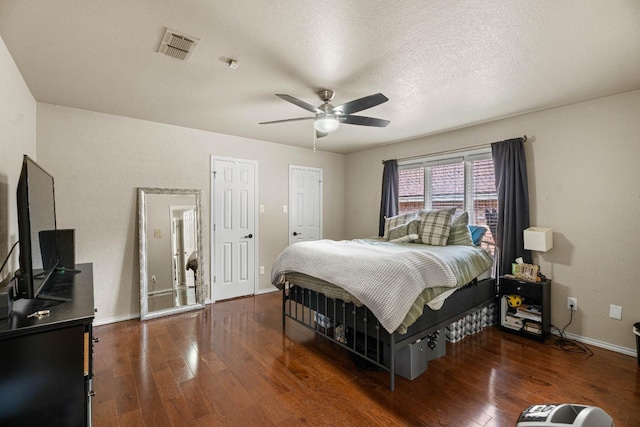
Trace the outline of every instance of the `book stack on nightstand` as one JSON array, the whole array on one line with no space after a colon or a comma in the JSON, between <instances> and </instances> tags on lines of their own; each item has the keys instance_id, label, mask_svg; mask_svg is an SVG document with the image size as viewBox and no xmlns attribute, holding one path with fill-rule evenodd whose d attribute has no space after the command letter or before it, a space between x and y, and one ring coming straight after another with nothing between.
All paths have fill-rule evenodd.
<instances>
[{"instance_id":1,"label":"book stack on nightstand","mask_svg":"<svg viewBox=\"0 0 640 427\"><path fill-rule=\"evenodd\" d=\"M498 301L500 326L503 330L543 342L550 333L550 279L539 282L529 282L507 277L501 277L498 286ZM509 307L508 300L509 295L518 296L523 300L522 304L517 307Z\"/></svg>"},{"instance_id":2,"label":"book stack on nightstand","mask_svg":"<svg viewBox=\"0 0 640 427\"><path fill-rule=\"evenodd\" d=\"M540 305L528 304L523 304L516 308L508 308L504 321L504 326L510 328L540 335L542 334L542 308Z\"/></svg>"}]
</instances>

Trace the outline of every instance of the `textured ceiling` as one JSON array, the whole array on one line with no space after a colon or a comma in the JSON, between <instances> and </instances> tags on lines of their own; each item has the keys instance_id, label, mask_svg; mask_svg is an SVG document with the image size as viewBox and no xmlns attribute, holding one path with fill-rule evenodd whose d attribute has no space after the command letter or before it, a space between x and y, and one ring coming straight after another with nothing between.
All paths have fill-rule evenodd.
<instances>
[{"instance_id":1,"label":"textured ceiling","mask_svg":"<svg viewBox=\"0 0 640 427\"><path fill-rule=\"evenodd\" d=\"M381 91L390 101L358 114L391 120L385 129L342 124L337 131L318 141L318 149L346 153L528 112L632 90L640 89L640 0L467 1L355 1L245 0L241 1L163 0L0 0L0 34L37 101L304 147L313 146L313 121L261 125L257 123L312 114L275 96L282 92L317 106L321 103L314 93L323 88L336 90L335 105ZM156 53L166 26L202 40L188 63ZM226 66L231 57L240 65L235 71Z\"/></svg>"}]
</instances>

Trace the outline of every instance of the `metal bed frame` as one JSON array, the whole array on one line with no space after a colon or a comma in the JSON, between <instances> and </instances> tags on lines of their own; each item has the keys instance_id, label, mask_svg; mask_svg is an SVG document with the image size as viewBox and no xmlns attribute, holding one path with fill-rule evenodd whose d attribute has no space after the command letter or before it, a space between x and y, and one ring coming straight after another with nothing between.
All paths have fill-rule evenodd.
<instances>
[{"instance_id":1,"label":"metal bed frame","mask_svg":"<svg viewBox=\"0 0 640 427\"><path fill-rule=\"evenodd\" d=\"M389 371L391 392L395 389L395 361L397 352L417 340L421 339L456 320L495 301L495 286L493 292L483 291L479 298L467 298L459 310L449 308L444 317L432 313L437 313L426 306L423 314L419 320L428 316L430 317L409 327L407 334L390 333L382 327L377 319L366 306L358 306L340 299L330 298L319 292L294 284L290 284L282 288L282 311L283 331L286 326L286 317L290 319L367 361L377 367ZM346 342L336 339L334 331L339 324L351 329L352 340ZM316 321L316 313L321 314L325 320L330 319L331 327L323 326ZM478 281L474 280L458 291L477 287ZM485 279L491 282L485 286L495 285L495 279Z\"/></svg>"}]
</instances>

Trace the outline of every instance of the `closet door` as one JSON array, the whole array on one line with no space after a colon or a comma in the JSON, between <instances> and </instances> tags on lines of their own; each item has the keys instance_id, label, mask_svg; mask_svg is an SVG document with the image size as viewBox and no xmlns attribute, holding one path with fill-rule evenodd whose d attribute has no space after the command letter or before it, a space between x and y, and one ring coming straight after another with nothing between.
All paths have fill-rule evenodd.
<instances>
[{"instance_id":1,"label":"closet door","mask_svg":"<svg viewBox=\"0 0 640 427\"><path fill-rule=\"evenodd\" d=\"M290 165L289 170L289 186L290 190L289 197L289 245L299 241L318 240L322 238L322 169L301 167Z\"/></svg>"},{"instance_id":2,"label":"closet door","mask_svg":"<svg viewBox=\"0 0 640 427\"><path fill-rule=\"evenodd\" d=\"M213 301L254 294L256 285L256 249L257 245L256 202L256 162L246 160L214 157L212 162L213 178L212 214L213 223L212 230L214 246L213 263Z\"/></svg>"}]
</instances>

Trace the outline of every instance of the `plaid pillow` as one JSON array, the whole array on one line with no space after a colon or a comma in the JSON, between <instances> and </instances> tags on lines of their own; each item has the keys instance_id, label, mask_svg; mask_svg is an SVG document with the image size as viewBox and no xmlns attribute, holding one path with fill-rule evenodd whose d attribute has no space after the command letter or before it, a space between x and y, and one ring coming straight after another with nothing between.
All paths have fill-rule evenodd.
<instances>
[{"instance_id":1,"label":"plaid pillow","mask_svg":"<svg viewBox=\"0 0 640 427\"><path fill-rule=\"evenodd\" d=\"M413 240L417 240L418 236L417 234L410 234L403 236L396 239L390 239L389 242L394 243L409 243L415 241Z\"/></svg>"},{"instance_id":2,"label":"plaid pillow","mask_svg":"<svg viewBox=\"0 0 640 427\"><path fill-rule=\"evenodd\" d=\"M441 210L421 211L420 213L421 223L420 221L419 242L425 244L435 246L445 246L450 232L452 214L455 212L455 208L451 209Z\"/></svg>"},{"instance_id":3,"label":"plaid pillow","mask_svg":"<svg viewBox=\"0 0 640 427\"><path fill-rule=\"evenodd\" d=\"M388 235L388 240L391 241L411 235L415 236L412 240L417 238L419 230L420 220L416 219L409 222L399 226L390 229ZM409 241L408 239L404 241Z\"/></svg>"},{"instance_id":4,"label":"plaid pillow","mask_svg":"<svg viewBox=\"0 0 640 427\"><path fill-rule=\"evenodd\" d=\"M419 233L420 225L421 222L420 217L416 217L418 218L413 220L408 224L408 234L417 234Z\"/></svg>"},{"instance_id":5,"label":"plaid pillow","mask_svg":"<svg viewBox=\"0 0 640 427\"><path fill-rule=\"evenodd\" d=\"M389 239L389 231L392 229L405 224L416 218L418 214L417 210L416 212L412 212L395 216L389 218L385 218L385 225L383 238L387 240Z\"/></svg>"},{"instance_id":6,"label":"plaid pillow","mask_svg":"<svg viewBox=\"0 0 640 427\"><path fill-rule=\"evenodd\" d=\"M468 213L464 212L463 214L452 220L450 228L450 233L447 241L447 245L464 245L473 246L474 244L470 230L468 224Z\"/></svg>"},{"instance_id":7,"label":"plaid pillow","mask_svg":"<svg viewBox=\"0 0 640 427\"><path fill-rule=\"evenodd\" d=\"M404 224L390 229L388 235L388 240L391 241L407 235L409 234L408 230L409 228L409 224L411 223L406 223Z\"/></svg>"}]
</instances>

